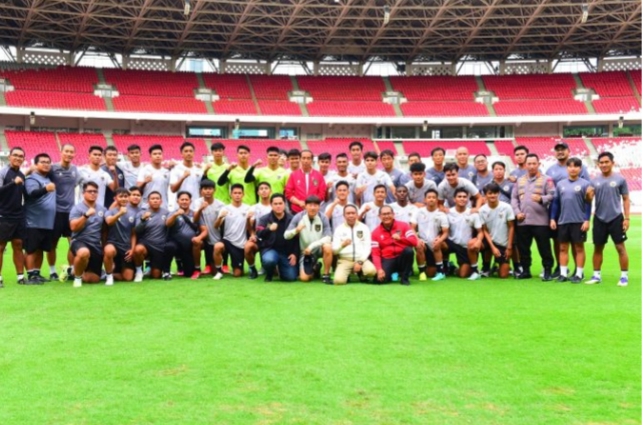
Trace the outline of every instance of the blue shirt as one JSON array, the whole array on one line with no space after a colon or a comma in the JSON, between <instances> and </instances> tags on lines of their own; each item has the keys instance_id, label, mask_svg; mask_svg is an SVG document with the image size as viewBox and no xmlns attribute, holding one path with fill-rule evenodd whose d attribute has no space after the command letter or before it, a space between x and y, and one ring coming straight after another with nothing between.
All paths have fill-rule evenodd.
<instances>
[{"instance_id":1,"label":"blue shirt","mask_svg":"<svg viewBox=\"0 0 643 425\"><path fill-rule=\"evenodd\" d=\"M57 163L52 165L49 177L56 186L56 211L58 212L69 213L75 204L76 197L75 190L81 180L81 176L76 166L71 164L68 168L64 168L60 163Z\"/></svg>"},{"instance_id":2,"label":"blue shirt","mask_svg":"<svg viewBox=\"0 0 643 425\"><path fill-rule=\"evenodd\" d=\"M125 252L131 249L131 237L132 229L134 229L136 220L136 216L139 212L139 208L128 205L126 214L118 218L116 222L111 226L109 226L107 241L107 243L114 245L118 249ZM118 214L120 207L119 207L108 210L105 214L106 217L114 216Z\"/></svg>"},{"instance_id":3,"label":"blue shirt","mask_svg":"<svg viewBox=\"0 0 643 425\"><path fill-rule=\"evenodd\" d=\"M588 180L579 178L574 181L567 179L561 180L556 186L556 194L555 205L552 209L552 218L556 218L554 214L559 213L557 224L582 223L590 218L588 213L591 213L591 204L586 202L586 193L591 184Z\"/></svg>"},{"instance_id":4,"label":"blue shirt","mask_svg":"<svg viewBox=\"0 0 643 425\"><path fill-rule=\"evenodd\" d=\"M568 178L567 165L561 165L558 162L553 165L547 169L546 174L553 179L555 185L562 180ZM588 181L590 181L590 177L586 167L583 164L579 177Z\"/></svg>"},{"instance_id":5,"label":"blue shirt","mask_svg":"<svg viewBox=\"0 0 643 425\"><path fill-rule=\"evenodd\" d=\"M72 242L77 241L82 242L89 246L102 247L102 242L101 235L104 221L104 217L106 210L102 205L96 203L95 208L95 214L86 219L85 225L81 230L72 233ZM70 222L83 216L90 208L82 201L73 207L70 213Z\"/></svg>"},{"instance_id":6,"label":"blue shirt","mask_svg":"<svg viewBox=\"0 0 643 425\"><path fill-rule=\"evenodd\" d=\"M605 177L601 174L591 181L595 191L595 217L604 222L609 222L619 217L622 213L622 196L630 194L626 180L620 174L612 173L609 177Z\"/></svg>"},{"instance_id":7,"label":"blue shirt","mask_svg":"<svg viewBox=\"0 0 643 425\"><path fill-rule=\"evenodd\" d=\"M45 229L52 230L54 226L56 207L56 191L47 192L46 185L51 183L50 178L37 173L33 173L25 179L25 188L26 192L25 201L26 225L27 228Z\"/></svg>"}]
</instances>

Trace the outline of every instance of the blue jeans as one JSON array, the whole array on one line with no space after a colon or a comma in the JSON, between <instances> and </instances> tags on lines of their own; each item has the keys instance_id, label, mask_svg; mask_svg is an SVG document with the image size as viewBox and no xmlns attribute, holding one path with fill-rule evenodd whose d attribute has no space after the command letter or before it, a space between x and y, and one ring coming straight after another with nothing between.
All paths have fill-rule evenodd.
<instances>
[{"instance_id":1,"label":"blue jeans","mask_svg":"<svg viewBox=\"0 0 643 425\"><path fill-rule=\"evenodd\" d=\"M287 254L281 253L274 249L270 249L261 253L261 260L262 266L266 273L266 277L271 278L273 277L275 270L278 267L280 278L283 281L287 281L291 282L296 280L298 276L297 269L297 262L294 266L290 264Z\"/></svg>"}]
</instances>

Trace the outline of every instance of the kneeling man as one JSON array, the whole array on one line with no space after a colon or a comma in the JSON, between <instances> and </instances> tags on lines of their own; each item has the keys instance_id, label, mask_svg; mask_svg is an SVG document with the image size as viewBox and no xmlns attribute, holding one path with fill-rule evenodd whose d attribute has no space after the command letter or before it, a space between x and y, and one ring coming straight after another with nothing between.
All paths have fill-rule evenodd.
<instances>
[{"instance_id":1,"label":"kneeling man","mask_svg":"<svg viewBox=\"0 0 643 425\"><path fill-rule=\"evenodd\" d=\"M333 252L338 258L334 279L334 285L342 285L347 283L350 274L354 273L358 276L360 281L364 281L369 277L373 277L378 273L372 262L368 259L371 253L371 236L370 231L366 225L357 220L358 212L357 207L351 203L343 207L344 221L334 232L332 246Z\"/></svg>"}]
</instances>

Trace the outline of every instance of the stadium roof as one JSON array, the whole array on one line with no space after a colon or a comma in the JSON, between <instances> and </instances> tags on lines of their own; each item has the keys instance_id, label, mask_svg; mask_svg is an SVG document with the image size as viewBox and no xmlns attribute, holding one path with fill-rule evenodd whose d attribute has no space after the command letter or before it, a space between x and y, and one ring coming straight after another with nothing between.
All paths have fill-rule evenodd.
<instances>
[{"instance_id":1,"label":"stadium roof","mask_svg":"<svg viewBox=\"0 0 643 425\"><path fill-rule=\"evenodd\" d=\"M406 62L477 60L586 58L593 57L641 55L641 0L248 0L10 0L3 3L0 18L0 45L23 47L46 47L78 52L88 49L117 54L151 54L177 58L186 55L208 58L227 59L364 61L375 60ZM185 1L190 3L190 11L185 15ZM385 14L389 15L390 21L385 25ZM588 15L583 24L583 9Z\"/></svg>"}]
</instances>

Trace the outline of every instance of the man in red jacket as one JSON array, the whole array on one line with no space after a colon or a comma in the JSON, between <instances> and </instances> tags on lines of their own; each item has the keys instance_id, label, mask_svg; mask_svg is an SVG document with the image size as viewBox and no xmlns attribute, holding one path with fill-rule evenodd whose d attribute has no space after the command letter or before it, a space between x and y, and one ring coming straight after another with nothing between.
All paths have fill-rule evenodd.
<instances>
[{"instance_id":1,"label":"man in red jacket","mask_svg":"<svg viewBox=\"0 0 643 425\"><path fill-rule=\"evenodd\" d=\"M390 205L386 205L380 208L379 215L381 223L372 233L372 259L374 264L378 271L377 278L379 282L386 283L391 281L391 277L393 273L398 273L400 277L400 281L402 285L410 285L409 278L411 274L414 260L414 252L413 248L417 246L418 240L415 234L409 224L395 220L394 212Z\"/></svg>"},{"instance_id":2,"label":"man in red jacket","mask_svg":"<svg viewBox=\"0 0 643 425\"><path fill-rule=\"evenodd\" d=\"M305 206L305 199L310 196L316 196L323 201L326 197L327 188L324 177L319 171L312 168L313 158L313 153L309 150L303 150L301 154L301 168L291 173L286 185L285 192L286 197L290 204L291 211L295 214L301 212Z\"/></svg>"}]
</instances>

